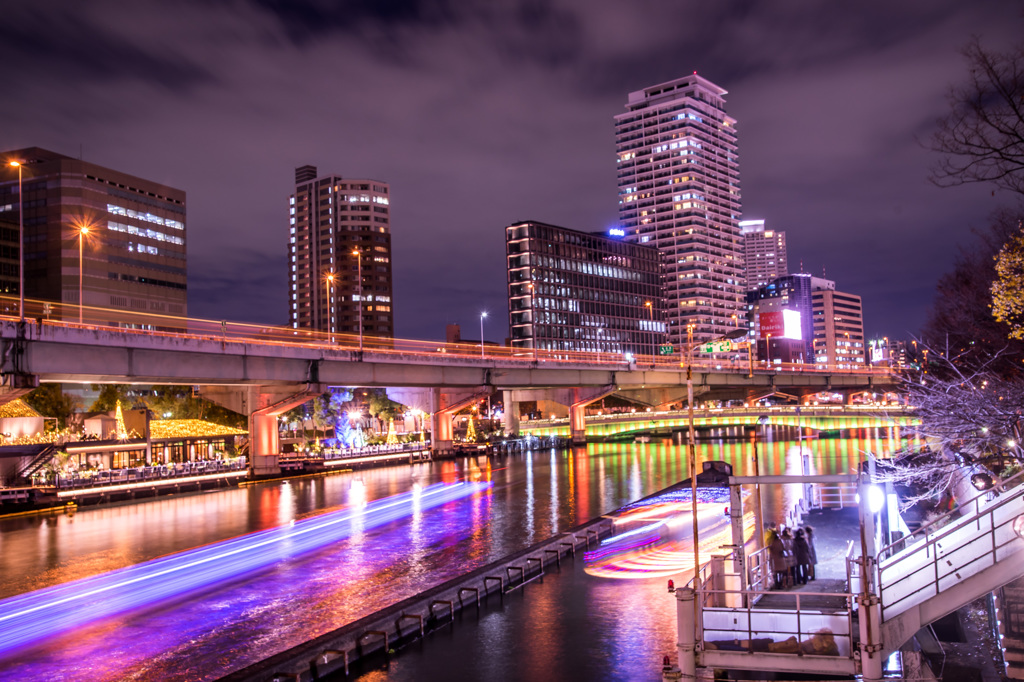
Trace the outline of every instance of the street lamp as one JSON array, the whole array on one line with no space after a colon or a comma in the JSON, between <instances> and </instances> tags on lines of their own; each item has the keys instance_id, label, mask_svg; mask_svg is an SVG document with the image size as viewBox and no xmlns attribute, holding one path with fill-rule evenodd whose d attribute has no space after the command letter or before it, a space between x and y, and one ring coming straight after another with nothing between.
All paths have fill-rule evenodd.
<instances>
[{"instance_id":1,"label":"street lamp","mask_svg":"<svg viewBox=\"0 0 1024 682\"><path fill-rule=\"evenodd\" d=\"M480 341L480 346L481 358L485 358L484 347L483 320L488 316L488 312L481 312L480 317L480 334L481 338Z\"/></svg>"},{"instance_id":2,"label":"street lamp","mask_svg":"<svg viewBox=\"0 0 1024 682\"><path fill-rule=\"evenodd\" d=\"M535 303L535 287L532 281L527 284L530 294L531 343L533 350L534 362L536 362L538 357L537 348L537 329Z\"/></svg>"},{"instance_id":3,"label":"street lamp","mask_svg":"<svg viewBox=\"0 0 1024 682\"><path fill-rule=\"evenodd\" d=\"M19 321L24 322L24 225L23 221L24 205L22 182L22 172L23 162L17 161L10 161L9 166L18 168L19 210Z\"/></svg>"},{"instance_id":4,"label":"street lamp","mask_svg":"<svg viewBox=\"0 0 1024 682\"><path fill-rule=\"evenodd\" d=\"M645 301L644 305L648 310L650 314L651 328L651 338L652 360L652 366L655 366L656 358L655 338L653 320L653 307L652 302L648 300L649 301Z\"/></svg>"},{"instance_id":5,"label":"street lamp","mask_svg":"<svg viewBox=\"0 0 1024 682\"><path fill-rule=\"evenodd\" d=\"M753 465L755 481L755 504L756 508L755 519L755 532L757 539L757 545L760 549L764 547L764 535L763 512L760 483L759 460L757 444L758 440L757 436L758 426L763 426L770 422L767 415L760 415L757 420L757 424L752 431L753 449Z\"/></svg>"},{"instance_id":6,"label":"street lamp","mask_svg":"<svg viewBox=\"0 0 1024 682\"><path fill-rule=\"evenodd\" d=\"M358 306L357 304L358 318L359 350L361 354L363 350L363 288L361 270L361 253L359 249L354 249L351 254L356 257L357 261L358 297Z\"/></svg>"},{"instance_id":7,"label":"street lamp","mask_svg":"<svg viewBox=\"0 0 1024 682\"><path fill-rule=\"evenodd\" d=\"M695 592L699 591L700 587L699 535L698 530L696 478L697 474L694 417L694 400L692 376L692 354L694 323L689 323L687 327L687 370L686 374L688 409L688 463L691 480L691 508L693 540L694 566L694 576L693 583ZM695 601L694 609L698 608Z\"/></svg>"},{"instance_id":8,"label":"street lamp","mask_svg":"<svg viewBox=\"0 0 1024 682\"><path fill-rule=\"evenodd\" d=\"M90 229L88 224L82 224L77 226L78 239L79 243L79 324L82 325L83 321L83 308L84 304L83 293L83 245L85 237L89 235Z\"/></svg>"},{"instance_id":9,"label":"street lamp","mask_svg":"<svg viewBox=\"0 0 1024 682\"><path fill-rule=\"evenodd\" d=\"M330 335L333 333L332 315L333 295L333 288L335 281L335 272L328 272L325 276L325 283L327 291L327 329L329 336L329 341L333 343L333 336Z\"/></svg>"}]
</instances>

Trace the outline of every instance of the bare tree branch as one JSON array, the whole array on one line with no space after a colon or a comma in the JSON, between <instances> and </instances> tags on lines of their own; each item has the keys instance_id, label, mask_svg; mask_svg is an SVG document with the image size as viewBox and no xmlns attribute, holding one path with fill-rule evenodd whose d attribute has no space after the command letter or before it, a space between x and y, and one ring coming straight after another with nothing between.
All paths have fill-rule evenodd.
<instances>
[{"instance_id":1,"label":"bare tree branch","mask_svg":"<svg viewBox=\"0 0 1024 682\"><path fill-rule=\"evenodd\" d=\"M1001 352L996 352L982 362L961 353L950 355L947 349L925 348L927 361L920 370L907 373L903 378L903 391L921 423L916 429L917 442L899 450L885 464L883 477L904 488L904 504L939 500L972 472L985 471L1000 474L1019 467L1023 452L1021 442L1024 423L1024 379L1019 376L1007 377L994 370L1001 364Z\"/></svg>"},{"instance_id":2,"label":"bare tree branch","mask_svg":"<svg viewBox=\"0 0 1024 682\"><path fill-rule=\"evenodd\" d=\"M944 155L932 169L931 180L939 186L952 186L977 182L990 182L1001 188L1024 195L1024 46L1019 46L1007 53L989 52L983 49L978 38L974 38L962 51L968 65L968 84L952 87L948 96L951 112L939 121L930 148Z\"/></svg>"}]
</instances>

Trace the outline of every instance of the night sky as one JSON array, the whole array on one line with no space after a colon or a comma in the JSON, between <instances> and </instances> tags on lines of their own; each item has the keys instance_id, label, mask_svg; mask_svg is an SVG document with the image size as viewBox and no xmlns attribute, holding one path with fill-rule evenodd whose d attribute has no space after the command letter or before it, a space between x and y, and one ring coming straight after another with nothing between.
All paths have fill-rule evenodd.
<instances>
[{"instance_id":1,"label":"night sky","mask_svg":"<svg viewBox=\"0 0 1024 682\"><path fill-rule=\"evenodd\" d=\"M433 2L303 0L5 2L0 25L3 103L0 109L0 151L36 145L187 191L190 317L286 324L288 205L296 165L313 164L324 174L380 179L391 183L396 336L443 339L446 323L461 323L466 339L479 336L479 312L488 310L485 337L500 342L508 335L503 228L515 220L534 219L585 231L605 230L617 217L613 116L624 111L627 93L696 71L727 90L727 112L737 119L744 218L763 218L788 235L790 267L835 279L838 289L863 296L868 335L904 337L919 331L938 278L996 208L1015 199L986 185L940 190L926 180L935 155L924 147L946 106L947 89L967 76L960 49L975 34L988 49L1005 50L1024 34L1024 3L948 0L905 2L667 2L663 0L520 2L500 0Z\"/></svg>"}]
</instances>

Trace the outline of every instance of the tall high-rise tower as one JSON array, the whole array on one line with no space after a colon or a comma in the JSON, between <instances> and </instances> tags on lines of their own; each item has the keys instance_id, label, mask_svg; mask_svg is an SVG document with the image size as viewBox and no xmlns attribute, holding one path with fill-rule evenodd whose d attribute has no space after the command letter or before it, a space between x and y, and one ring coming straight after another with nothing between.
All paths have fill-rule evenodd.
<instances>
[{"instance_id":1,"label":"tall high-rise tower","mask_svg":"<svg viewBox=\"0 0 1024 682\"><path fill-rule=\"evenodd\" d=\"M672 343L686 343L688 325L694 325L695 341L724 335L742 324L745 282L743 250L738 224L741 213L741 204L735 121L725 113L724 90L696 74L629 93L626 112L615 117L620 222L628 240L656 246L663 254L668 319Z\"/></svg>"},{"instance_id":2,"label":"tall high-rise tower","mask_svg":"<svg viewBox=\"0 0 1024 682\"><path fill-rule=\"evenodd\" d=\"M295 169L295 192L290 197L290 306L289 319L292 327L313 329L335 333L362 333L368 336L393 337L392 283L389 185L381 181L330 176L317 177L317 167L308 165Z\"/></svg>"},{"instance_id":3,"label":"tall high-rise tower","mask_svg":"<svg viewBox=\"0 0 1024 682\"><path fill-rule=\"evenodd\" d=\"M739 225L743 239L746 288L748 292L767 285L774 279L788 275L788 263L786 241L786 233L782 231L766 229L764 219L740 221Z\"/></svg>"}]
</instances>

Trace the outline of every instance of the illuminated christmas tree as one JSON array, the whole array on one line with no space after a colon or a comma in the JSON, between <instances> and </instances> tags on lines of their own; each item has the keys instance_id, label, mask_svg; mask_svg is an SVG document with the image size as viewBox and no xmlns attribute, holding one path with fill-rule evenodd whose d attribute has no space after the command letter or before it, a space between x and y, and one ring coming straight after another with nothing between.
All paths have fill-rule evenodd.
<instances>
[{"instance_id":1,"label":"illuminated christmas tree","mask_svg":"<svg viewBox=\"0 0 1024 682\"><path fill-rule=\"evenodd\" d=\"M115 421L116 419L116 435L117 439L122 441L127 440L128 436L123 416L120 400L118 400L116 404Z\"/></svg>"},{"instance_id":2,"label":"illuminated christmas tree","mask_svg":"<svg viewBox=\"0 0 1024 682\"><path fill-rule=\"evenodd\" d=\"M394 419L392 418L389 423L389 427L386 439L386 444L390 445L397 444L398 440L396 432L395 427Z\"/></svg>"},{"instance_id":3,"label":"illuminated christmas tree","mask_svg":"<svg viewBox=\"0 0 1024 682\"><path fill-rule=\"evenodd\" d=\"M467 428L465 440L468 442L475 442L477 439L477 435L472 416L469 416L467 424Z\"/></svg>"}]
</instances>

